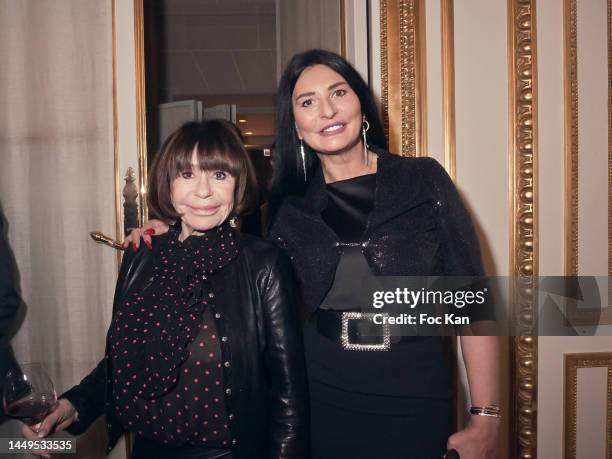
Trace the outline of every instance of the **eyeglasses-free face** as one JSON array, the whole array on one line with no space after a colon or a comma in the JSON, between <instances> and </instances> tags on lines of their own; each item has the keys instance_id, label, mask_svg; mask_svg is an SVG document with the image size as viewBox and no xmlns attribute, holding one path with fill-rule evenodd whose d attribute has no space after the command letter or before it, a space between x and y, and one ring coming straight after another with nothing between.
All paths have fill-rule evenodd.
<instances>
[{"instance_id":1,"label":"eyeglasses-free face","mask_svg":"<svg viewBox=\"0 0 612 459\"><path fill-rule=\"evenodd\" d=\"M299 137L314 150L319 153L331 155L346 152L354 148L358 155L361 150L361 139L360 134L363 120L359 98L342 76L325 65L318 64L305 69L297 80L292 97L293 111L296 129Z\"/></svg>"},{"instance_id":2,"label":"eyeglasses-free face","mask_svg":"<svg viewBox=\"0 0 612 459\"><path fill-rule=\"evenodd\" d=\"M191 170L181 172L174 180L172 184L172 203L175 209L181 216L182 229L181 234L181 241L196 231L203 232L220 225L229 217L234 205L234 196L236 181L234 177L227 172L219 170L201 170L198 165L198 159L194 151Z\"/></svg>"}]
</instances>

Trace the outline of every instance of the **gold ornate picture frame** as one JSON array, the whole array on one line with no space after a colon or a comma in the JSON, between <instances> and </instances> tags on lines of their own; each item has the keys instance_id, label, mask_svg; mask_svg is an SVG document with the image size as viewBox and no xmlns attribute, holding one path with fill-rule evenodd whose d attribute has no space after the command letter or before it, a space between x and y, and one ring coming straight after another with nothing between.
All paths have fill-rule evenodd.
<instances>
[{"instance_id":1,"label":"gold ornate picture frame","mask_svg":"<svg viewBox=\"0 0 612 459\"><path fill-rule=\"evenodd\" d=\"M597 352L595 353L574 353L565 355L564 365L564 451L563 455L564 459L575 459L577 456L577 427L578 405L578 369L603 367L607 368L606 409L606 451L605 458L612 458L612 352Z\"/></svg>"},{"instance_id":2,"label":"gold ornate picture frame","mask_svg":"<svg viewBox=\"0 0 612 459\"><path fill-rule=\"evenodd\" d=\"M564 0L563 7L564 65L564 118L565 214L565 240L564 271L566 276L588 275L591 273L580 273L578 267L579 255L579 172L580 162L578 120L580 103L578 93L579 80L578 69L579 46L578 41L578 0ZM607 0L606 5L607 31L607 63L608 85L607 103L608 107L608 142L607 167L608 171L607 202L608 243L607 276L612 278L612 106L612 0ZM590 326L612 324L612 286L608 285L608 305L600 309L580 308L575 300L567 300L565 312L569 322L575 326Z\"/></svg>"}]
</instances>

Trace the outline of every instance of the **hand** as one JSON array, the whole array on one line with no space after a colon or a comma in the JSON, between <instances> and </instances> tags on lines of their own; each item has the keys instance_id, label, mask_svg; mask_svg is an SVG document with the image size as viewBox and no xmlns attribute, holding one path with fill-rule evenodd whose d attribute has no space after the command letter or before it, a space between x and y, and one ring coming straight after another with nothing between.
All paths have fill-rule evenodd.
<instances>
[{"instance_id":1,"label":"hand","mask_svg":"<svg viewBox=\"0 0 612 459\"><path fill-rule=\"evenodd\" d=\"M468 426L464 429L457 432L449 437L447 444L447 449L457 449L461 459L495 459L498 442L500 422L500 418L472 415Z\"/></svg>"},{"instance_id":2,"label":"hand","mask_svg":"<svg viewBox=\"0 0 612 459\"><path fill-rule=\"evenodd\" d=\"M143 239L149 250L152 250L152 242L151 235L155 234L159 235L167 232L169 228L167 224L159 220L154 219L147 222L143 227L132 229L126 238L123 243L123 247L127 249L131 243L134 252L136 252L140 245L140 239Z\"/></svg>"},{"instance_id":3,"label":"hand","mask_svg":"<svg viewBox=\"0 0 612 459\"><path fill-rule=\"evenodd\" d=\"M59 399L57 404L53 410L46 416L42 422L32 426L23 424L21 434L28 440L39 440L54 432L58 432L65 429L78 419L78 414L71 402L66 399ZM35 455L50 458L49 452L45 450L30 451Z\"/></svg>"}]
</instances>

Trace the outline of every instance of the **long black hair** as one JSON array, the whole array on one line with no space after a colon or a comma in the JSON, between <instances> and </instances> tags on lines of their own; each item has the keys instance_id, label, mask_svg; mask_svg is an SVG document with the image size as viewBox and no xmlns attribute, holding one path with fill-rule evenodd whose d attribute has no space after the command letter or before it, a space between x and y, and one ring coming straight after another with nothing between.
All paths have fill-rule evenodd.
<instances>
[{"instance_id":1,"label":"long black hair","mask_svg":"<svg viewBox=\"0 0 612 459\"><path fill-rule=\"evenodd\" d=\"M299 140L297 136L293 111L292 97L294 88L299 77L306 68L319 64L325 65L342 76L358 97L362 112L371 126L366 135L368 144L387 149L387 142L372 92L357 71L342 57L332 52L319 49L313 49L294 56L288 64L280 80L276 100L276 143L273 158L273 174L271 186L271 197L270 202L273 216L283 198L288 195L300 195L304 193L306 186L301 160L299 156ZM306 151L306 177L311 178L319 162L317 155L304 144Z\"/></svg>"}]
</instances>

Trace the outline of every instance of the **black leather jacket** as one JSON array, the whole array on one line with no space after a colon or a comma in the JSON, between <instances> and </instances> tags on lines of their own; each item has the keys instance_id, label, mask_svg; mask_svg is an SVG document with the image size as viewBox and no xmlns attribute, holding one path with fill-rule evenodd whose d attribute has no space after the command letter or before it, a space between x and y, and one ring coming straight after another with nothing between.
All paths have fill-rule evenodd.
<instances>
[{"instance_id":1,"label":"black leather jacket","mask_svg":"<svg viewBox=\"0 0 612 459\"><path fill-rule=\"evenodd\" d=\"M230 422L233 458L279 458L296 459L309 457L309 430L307 387L301 337L294 308L290 265L280 251L271 244L247 235L240 235L241 252L236 259L215 274L211 281L217 301L215 319L219 333L229 338L221 344L223 360L229 360L232 364L224 370L226 408ZM112 392L110 360L107 356L81 383L62 395L76 407L80 419L67 430L74 434L83 433L99 415L106 414L110 451L124 431L114 414ZM126 252L120 272L115 293L114 310L124 297L136 289L143 289L150 278L154 259L167 234L156 238L153 253L146 250L143 243L137 254Z\"/></svg>"}]
</instances>

